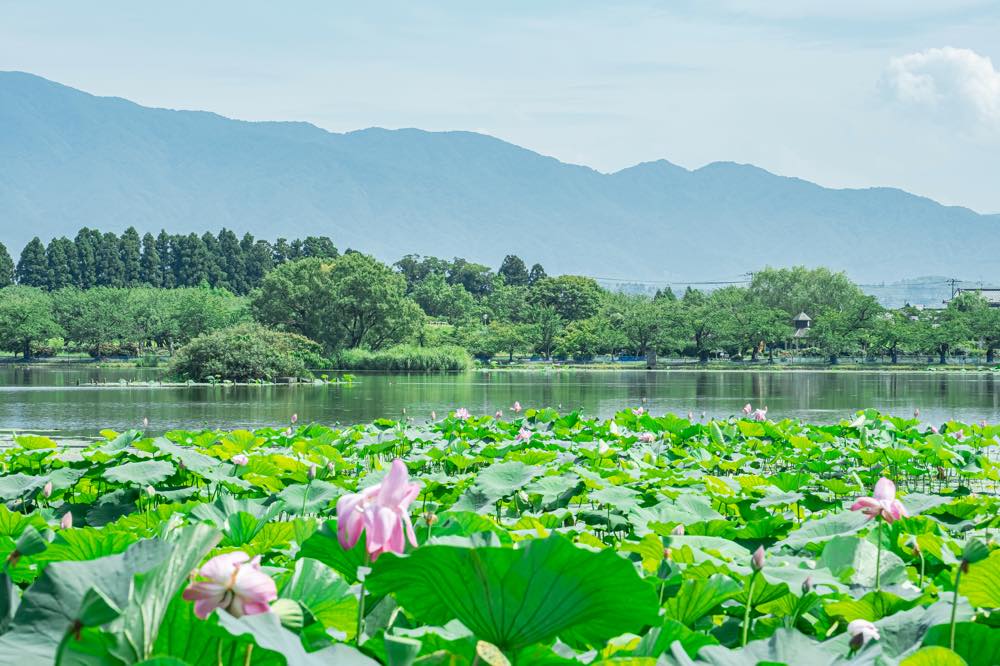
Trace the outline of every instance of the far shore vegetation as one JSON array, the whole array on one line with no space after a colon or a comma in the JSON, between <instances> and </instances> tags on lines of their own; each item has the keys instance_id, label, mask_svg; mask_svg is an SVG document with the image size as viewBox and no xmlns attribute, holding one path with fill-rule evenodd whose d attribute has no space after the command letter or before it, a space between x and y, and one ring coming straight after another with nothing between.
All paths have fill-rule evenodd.
<instances>
[{"instance_id":1,"label":"far shore vegetation","mask_svg":"<svg viewBox=\"0 0 1000 666\"><path fill-rule=\"evenodd\" d=\"M884 308L844 275L824 268L761 269L746 286L728 286L708 292L690 288L678 296L667 287L650 296L609 291L587 276L548 276L543 267L509 254L497 270L459 258L450 260L409 255L391 266L353 250L341 253L327 237L271 243L223 230L220 234L139 236L132 228L120 236L84 229L74 239L32 240L15 263L0 245L0 349L12 355L6 362L94 362L168 368L171 377L183 380L273 380L286 376L315 377L314 368L395 372L462 371L477 365L490 368L611 367L751 369L993 369L1000 340L1000 309L974 290L963 292L939 308Z\"/></svg>"}]
</instances>

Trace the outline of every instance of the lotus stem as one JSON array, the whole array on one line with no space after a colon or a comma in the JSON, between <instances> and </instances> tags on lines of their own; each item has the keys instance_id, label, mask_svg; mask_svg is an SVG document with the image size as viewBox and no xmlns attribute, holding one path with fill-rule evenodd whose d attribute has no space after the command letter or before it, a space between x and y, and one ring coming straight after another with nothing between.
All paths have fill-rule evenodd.
<instances>
[{"instance_id":1,"label":"lotus stem","mask_svg":"<svg viewBox=\"0 0 1000 666\"><path fill-rule=\"evenodd\" d=\"M759 572L755 570L751 577L748 592L743 624L742 633L741 646L746 646L748 639L751 619L752 601L755 583L757 576Z\"/></svg>"},{"instance_id":2,"label":"lotus stem","mask_svg":"<svg viewBox=\"0 0 1000 666\"><path fill-rule=\"evenodd\" d=\"M362 578L358 607L357 626L356 631L355 644L360 647L361 643L361 638L364 630L365 616L365 601L366 587L364 578ZM370 559L366 545L364 559L364 567L367 568ZM365 577L368 576L366 572Z\"/></svg>"},{"instance_id":3,"label":"lotus stem","mask_svg":"<svg viewBox=\"0 0 1000 666\"><path fill-rule=\"evenodd\" d=\"M875 590L880 591L880 578L881 568L880 564L882 547L882 537L883 521L881 517L877 518L878 524L877 549L875 581Z\"/></svg>"},{"instance_id":4,"label":"lotus stem","mask_svg":"<svg viewBox=\"0 0 1000 666\"><path fill-rule=\"evenodd\" d=\"M950 621L950 635L949 648L954 652L955 646L956 622L957 607L959 592L959 587L962 570L965 561L963 560L959 565L955 580L955 588L953 593L953 597Z\"/></svg>"}]
</instances>

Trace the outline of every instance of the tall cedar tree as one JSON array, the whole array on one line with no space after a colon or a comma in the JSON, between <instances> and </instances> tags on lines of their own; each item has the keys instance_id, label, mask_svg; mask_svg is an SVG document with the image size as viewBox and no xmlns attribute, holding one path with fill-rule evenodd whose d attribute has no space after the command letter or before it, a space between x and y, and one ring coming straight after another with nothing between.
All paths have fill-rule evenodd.
<instances>
[{"instance_id":1,"label":"tall cedar tree","mask_svg":"<svg viewBox=\"0 0 1000 666\"><path fill-rule=\"evenodd\" d=\"M176 240L167 234L165 230L161 230L156 241L156 251L159 257L161 269L161 278L159 286L163 288L173 288L177 286L177 282L175 270L176 260L175 261Z\"/></svg>"},{"instance_id":2,"label":"tall cedar tree","mask_svg":"<svg viewBox=\"0 0 1000 666\"><path fill-rule=\"evenodd\" d=\"M64 237L51 240L46 250L48 273L47 287L51 290L56 290L76 285L75 272L76 249L73 242Z\"/></svg>"},{"instance_id":3,"label":"tall cedar tree","mask_svg":"<svg viewBox=\"0 0 1000 666\"><path fill-rule=\"evenodd\" d=\"M83 227L78 233L74 241L76 252L76 262L77 270L76 285L82 289L87 289L97 286L97 248L100 238L100 232Z\"/></svg>"},{"instance_id":4,"label":"tall cedar tree","mask_svg":"<svg viewBox=\"0 0 1000 666\"><path fill-rule=\"evenodd\" d=\"M150 286L156 288L162 287L163 277L162 272L161 261L155 238L151 233L146 233L142 239L142 252L140 262L140 279L142 283Z\"/></svg>"},{"instance_id":5,"label":"tall cedar tree","mask_svg":"<svg viewBox=\"0 0 1000 666\"><path fill-rule=\"evenodd\" d=\"M5 245L0 242L0 288L10 286L14 283L15 273L15 267L12 259Z\"/></svg>"},{"instance_id":6,"label":"tall cedar tree","mask_svg":"<svg viewBox=\"0 0 1000 666\"><path fill-rule=\"evenodd\" d=\"M135 227L129 227L122 235L119 242L120 254L123 265L123 279L125 287L136 287L142 284L141 265L141 239Z\"/></svg>"},{"instance_id":7,"label":"tall cedar tree","mask_svg":"<svg viewBox=\"0 0 1000 666\"><path fill-rule=\"evenodd\" d=\"M44 288L48 286L48 263L44 246L39 238L35 237L23 250L16 268L17 279L20 285Z\"/></svg>"}]
</instances>

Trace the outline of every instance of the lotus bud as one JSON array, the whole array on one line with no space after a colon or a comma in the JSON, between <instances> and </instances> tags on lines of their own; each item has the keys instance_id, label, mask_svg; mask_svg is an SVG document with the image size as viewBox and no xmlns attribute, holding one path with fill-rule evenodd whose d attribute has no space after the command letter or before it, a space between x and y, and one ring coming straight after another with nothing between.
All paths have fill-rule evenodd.
<instances>
[{"instance_id":1,"label":"lotus bud","mask_svg":"<svg viewBox=\"0 0 1000 666\"><path fill-rule=\"evenodd\" d=\"M146 495L149 497L153 497L157 494L155 488L151 485L147 485L144 490L145 490Z\"/></svg>"},{"instance_id":2,"label":"lotus bud","mask_svg":"<svg viewBox=\"0 0 1000 666\"><path fill-rule=\"evenodd\" d=\"M431 419L432 421L436 421L437 419L436 415L436 411L432 410L431 415Z\"/></svg>"},{"instance_id":3,"label":"lotus bud","mask_svg":"<svg viewBox=\"0 0 1000 666\"><path fill-rule=\"evenodd\" d=\"M687 417L688 421L693 421L694 419L694 415L692 411L690 411L687 413Z\"/></svg>"},{"instance_id":4,"label":"lotus bud","mask_svg":"<svg viewBox=\"0 0 1000 666\"><path fill-rule=\"evenodd\" d=\"M308 479L311 481L316 478L317 470L317 466L314 464L309 467L307 474Z\"/></svg>"},{"instance_id":5,"label":"lotus bud","mask_svg":"<svg viewBox=\"0 0 1000 666\"><path fill-rule=\"evenodd\" d=\"M233 456L230 460L234 465L240 466L244 466L248 464L249 460L247 456L243 454L238 454Z\"/></svg>"},{"instance_id":6,"label":"lotus bud","mask_svg":"<svg viewBox=\"0 0 1000 666\"><path fill-rule=\"evenodd\" d=\"M765 552L762 546L759 546L757 550L753 554L751 560L751 565L754 571L759 571L763 569L765 558Z\"/></svg>"},{"instance_id":7,"label":"lotus bud","mask_svg":"<svg viewBox=\"0 0 1000 666\"><path fill-rule=\"evenodd\" d=\"M148 429L149 425L149 421L148 417L144 417L143 420L143 427L144 429Z\"/></svg>"},{"instance_id":8,"label":"lotus bud","mask_svg":"<svg viewBox=\"0 0 1000 666\"><path fill-rule=\"evenodd\" d=\"M518 413L522 411L522 407L519 401L515 401L511 409L513 412Z\"/></svg>"},{"instance_id":9,"label":"lotus bud","mask_svg":"<svg viewBox=\"0 0 1000 666\"><path fill-rule=\"evenodd\" d=\"M336 470L336 468L335 464L331 461L332 462L328 462L326 466L329 474L335 474Z\"/></svg>"},{"instance_id":10,"label":"lotus bud","mask_svg":"<svg viewBox=\"0 0 1000 666\"><path fill-rule=\"evenodd\" d=\"M45 498L50 498L53 491L53 485L51 481L43 485L42 493Z\"/></svg>"},{"instance_id":11,"label":"lotus bud","mask_svg":"<svg viewBox=\"0 0 1000 666\"><path fill-rule=\"evenodd\" d=\"M880 640L880 635L878 629L872 622L861 619L856 619L848 624L847 631L850 636L850 646L852 650L857 650L870 640Z\"/></svg>"},{"instance_id":12,"label":"lotus bud","mask_svg":"<svg viewBox=\"0 0 1000 666\"><path fill-rule=\"evenodd\" d=\"M291 417L291 422L293 425L297 423L298 419L298 417L297 413L293 413ZM405 408L404 411L405 413Z\"/></svg>"},{"instance_id":13,"label":"lotus bud","mask_svg":"<svg viewBox=\"0 0 1000 666\"><path fill-rule=\"evenodd\" d=\"M919 545L918 541L916 537L911 536L907 543L907 545L912 551L914 555L919 556L921 553L921 549Z\"/></svg>"},{"instance_id":14,"label":"lotus bud","mask_svg":"<svg viewBox=\"0 0 1000 666\"><path fill-rule=\"evenodd\" d=\"M497 410L495 414L495 418L499 420L500 419L503 417L503 413L502 410Z\"/></svg>"},{"instance_id":15,"label":"lotus bud","mask_svg":"<svg viewBox=\"0 0 1000 666\"><path fill-rule=\"evenodd\" d=\"M71 512L67 511L62 517L60 521L60 527L63 529L68 529L72 528L73 524L73 517Z\"/></svg>"},{"instance_id":16,"label":"lotus bud","mask_svg":"<svg viewBox=\"0 0 1000 666\"><path fill-rule=\"evenodd\" d=\"M915 408L913 414L915 419L920 417L920 410L919 408Z\"/></svg>"},{"instance_id":17,"label":"lotus bud","mask_svg":"<svg viewBox=\"0 0 1000 666\"><path fill-rule=\"evenodd\" d=\"M677 524L671 531L671 535L676 536L683 536L685 533L685 526L682 524Z\"/></svg>"},{"instance_id":18,"label":"lotus bud","mask_svg":"<svg viewBox=\"0 0 1000 666\"><path fill-rule=\"evenodd\" d=\"M813 581L812 576L807 576L803 582L801 587L803 594L807 594L811 592L813 588Z\"/></svg>"}]
</instances>

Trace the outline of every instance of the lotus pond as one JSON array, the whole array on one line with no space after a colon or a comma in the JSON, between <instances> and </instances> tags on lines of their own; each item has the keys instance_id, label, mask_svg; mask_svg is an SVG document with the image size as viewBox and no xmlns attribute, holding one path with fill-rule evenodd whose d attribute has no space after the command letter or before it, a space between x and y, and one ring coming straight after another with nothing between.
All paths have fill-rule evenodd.
<instances>
[{"instance_id":1,"label":"lotus pond","mask_svg":"<svg viewBox=\"0 0 1000 666\"><path fill-rule=\"evenodd\" d=\"M85 448L64 448L46 437L22 436L0 455L0 558L0 664L212 666L219 664L492 664L809 664L991 665L1000 663L1000 551L992 537L1000 524L1000 425L955 423L929 424L867 412L833 426L737 417L701 423L636 409L603 420L528 408L508 420L457 411L429 423L383 420L335 429L315 424L230 432L109 432Z\"/></svg>"}]
</instances>

